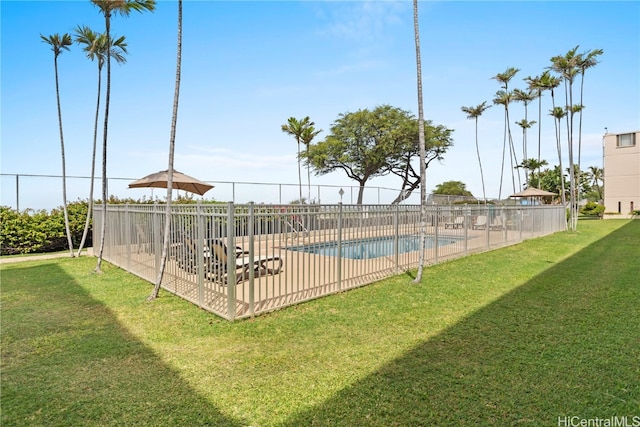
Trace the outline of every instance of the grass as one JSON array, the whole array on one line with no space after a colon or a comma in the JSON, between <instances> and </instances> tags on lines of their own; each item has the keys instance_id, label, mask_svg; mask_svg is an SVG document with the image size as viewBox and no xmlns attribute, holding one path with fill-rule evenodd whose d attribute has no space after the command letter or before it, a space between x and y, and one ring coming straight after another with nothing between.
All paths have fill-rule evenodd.
<instances>
[{"instance_id":1,"label":"grass","mask_svg":"<svg viewBox=\"0 0 640 427\"><path fill-rule=\"evenodd\" d=\"M103 274L92 274L93 258L29 261L1 266L1 361L2 425L75 425L277 426L558 425L558 416L599 417L640 416L640 298L638 248L640 221L608 221L581 222L576 233L560 233L514 246L437 265L426 270L421 285L412 285L408 274L259 317L254 320L230 323L164 292L156 302L144 302L152 285L106 263Z\"/></svg>"}]
</instances>

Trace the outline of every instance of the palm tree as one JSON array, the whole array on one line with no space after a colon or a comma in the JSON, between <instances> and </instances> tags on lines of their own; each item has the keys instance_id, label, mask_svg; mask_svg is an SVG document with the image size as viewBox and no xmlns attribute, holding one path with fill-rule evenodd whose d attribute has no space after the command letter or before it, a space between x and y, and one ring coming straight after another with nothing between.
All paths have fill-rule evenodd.
<instances>
[{"instance_id":1,"label":"palm tree","mask_svg":"<svg viewBox=\"0 0 640 427\"><path fill-rule=\"evenodd\" d=\"M124 54L127 53L125 40L124 36L117 39L113 42L111 46L108 45L106 35L97 33L93 31L87 26L78 26L75 35L75 42L83 46L83 50L91 61L97 60L98 70L97 98L94 127L91 169L90 186L88 208L83 234L77 254L79 257L84 246L88 232L92 212L95 175L95 166L97 142L97 136L100 104L102 69L105 61L106 55L109 55L119 63L127 62Z\"/></svg>"},{"instance_id":2,"label":"palm tree","mask_svg":"<svg viewBox=\"0 0 640 427\"><path fill-rule=\"evenodd\" d=\"M527 149L526 151L527 141L526 130L536 123L536 121L529 121L525 118L515 123L520 126L523 131L523 163L525 158L527 160ZM528 175L529 169L525 167L525 182L529 182L529 177Z\"/></svg>"},{"instance_id":3,"label":"palm tree","mask_svg":"<svg viewBox=\"0 0 640 427\"><path fill-rule=\"evenodd\" d=\"M557 194L560 201L566 199L566 196L564 192L568 184L562 171L559 166L555 165L552 169L546 169L541 172L542 177L541 181L542 183L540 189L547 191L553 192Z\"/></svg>"},{"instance_id":4,"label":"palm tree","mask_svg":"<svg viewBox=\"0 0 640 427\"><path fill-rule=\"evenodd\" d=\"M563 170L562 165L561 138L561 120L566 114L565 110L561 107L554 107L550 113L555 119L555 128L557 148L558 152L559 164L559 168L561 175ZM561 176L561 195L562 205L566 207L566 203L564 183L564 180Z\"/></svg>"},{"instance_id":5,"label":"palm tree","mask_svg":"<svg viewBox=\"0 0 640 427\"><path fill-rule=\"evenodd\" d=\"M579 71L578 65L581 60L580 55L576 53L579 46L576 46L564 55L555 56L551 58L552 65L549 68L561 75L564 82L565 94L565 107L567 111L566 117L567 129L568 157L570 173L570 226L571 230L575 230L577 225L577 216L576 183L574 171L574 155L573 132L573 122L574 116L577 111L574 107L573 100L573 85L575 78Z\"/></svg>"},{"instance_id":6,"label":"palm tree","mask_svg":"<svg viewBox=\"0 0 640 427\"><path fill-rule=\"evenodd\" d=\"M550 91L551 98L552 102L552 111L554 111L556 107L555 104L555 89L561 84L561 80L557 77L552 75L548 70L545 70L540 77L539 85L542 90L546 90ZM554 118L554 127L556 130L556 138L559 137L557 127L558 123ZM561 164L561 150L558 150L559 161ZM553 113L550 114L553 115Z\"/></svg>"},{"instance_id":7,"label":"palm tree","mask_svg":"<svg viewBox=\"0 0 640 427\"><path fill-rule=\"evenodd\" d=\"M486 105L486 100L484 102L474 107L461 107L462 111L467 114L467 119L475 119L475 136L476 148L479 165L481 176L481 180L483 192L483 199L486 201L485 185L481 160L478 141L478 119L482 114L486 110L492 106L490 105Z\"/></svg>"},{"instance_id":8,"label":"palm tree","mask_svg":"<svg viewBox=\"0 0 640 427\"><path fill-rule=\"evenodd\" d=\"M168 166L167 197L165 219L164 238L159 271L153 291L147 300L153 300L157 298L160 289L168 255L171 230L172 189L173 185L174 161L176 128L181 76L182 27L182 0L178 0L177 51L177 59L175 87L170 136Z\"/></svg>"},{"instance_id":9,"label":"palm tree","mask_svg":"<svg viewBox=\"0 0 640 427\"><path fill-rule=\"evenodd\" d=\"M538 154L537 159L539 163L541 160L541 134L542 112L542 93L546 90L552 90L551 83L551 76L549 71L545 70L540 76L524 78L524 80L528 82L529 90L537 94L538 101L538 148L537 152ZM537 187L540 188L540 171L538 168L538 183Z\"/></svg>"},{"instance_id":10,"label":"palm tree","mask_svg":"<svg viewBox=\"0 0 640 427\"><path fill-rule=\"evenodd\" d=\"M305 127L301 135L301 141L306 147L307 158L308 160L309 148L312 141L318 134L322 132L322 129L316 130L314 126L314 122L310 122L309 126ZM311 194L310 175L310 171L309 164L307 161L308 188L308 201L311 202Z\"/></svg>"},{"instance_id":11,"label":"palm tree","mask_svg":"<svg viewBox=\"0 0 640 427\"><path fill-rule=\"evenodd\" d=\"M51 49L54 53L54 63L56 94L59 128L61 148L62 170L63 204L63 211L66 234L71 257L74 257L73 248L73 244L70 231L67 205L66 184L66 165L64 141L61 109L59 89L58 66L58 56L65 50L69 50L69 46L73 43L70 35L66 33L61 36L58 34L54 34L47 37L40 35L43 41L51 46Z\"/></svg>"},{"instance_id":12,"label":"palm tree","mask_svg":"<svg viewBox=\"0 0 640 427\"><path fill-rule=\"evenodd\" d=\"M588 51L582 54L580 54L577 60L577 68L581 77L580 90L580 99L579 104L581 107L579 111L578 149L578 163L577 161L578 168L581 168L581 157L582 135L582 129L583 107L584 109L583 100L584 78L585 71L589 68L591 68L598 64L598 61L596 57L603 54L603 49L597 49L594 51ZM580 198L580 194L578 194L578 199ZM580 191L580 187L578 187L578 191ZM577 210L576 212L576 219L577 217ZM578 208L576 205L576 211Z\"/></svg>"},{"instance_id":13,"label":"palm tree","mask_svg":"<svg viewBox=\"0 0 640 427\"><path fill-rule=\"evenodd\" d=\"M541 154L541 105L542 93L543 89L540 84L541 77L539 76L531 77L530 75L523 79L527 83L529 92L533 94L534 98L537 98L539 107L538 110L538 161L540 160Z\"/></svg>"},{"instance_id":14,"label":"palm tree","mask_svg":"<svg viewBox=\"0 0 640 427\"><path fill-rule=\"evenodd\" d=\"M539 171L542 166L548 165L548 161L544 160L539 161L533 158L528 159L524 159L517 167L522 168L530 172L530 175L528 175L527 185L530 187L540 188L540 179L539 172L537 178L535 171L537 170ZM537 185L533 182L537 179Z\"/></svg>"},{"instance_id":15,"label":"palm tree","mask_svg":"<svg viewBox=\"0 0 640 427\"><path fill-rule=\"evenodd\" d=\"M306 128L313 127L314 124L307 115L304 119L298 120L294 117L290 117L287 122L287 124L281 126L281 130L286 133L292 136L296 139L297 145L298 168L299 184L299 201L301 204L303 200L302 193L302 183L301 179L300 156L300 144L302 141L303 134Z\"/></svg>"},{"instance_id":16,"label":"palm tree","mask_svg":"<svg viewBox=\"0 0 640 427\"><path fill-rule=\"evenodd\" d=\"M502 185L503 181L504 161L504 157L506 150L507 139L508 139L510 151L510 157L512 176L513 189L515 193L514 165L518 163L516 159L514 164L515 155L515 151L513 146L513 142L510 129L509 110L508 108L509 104L513 99L513 95L508 89L508 83L520 70L513 67L509 67L503 73L499 73L491 78L498 81L501 85L502 90L498 91L493 101L494 104L499 104L504 105L505 111L505 129L503 143L503 154L502 167L499 191L499 200L501 197ZM518 179L520 179L519 174L518 175Z\"/></svg>"},{"instance_id":17,"label":"palm tree","mask_svg":"<svg viewBox=\"0 0 640 427\"><path fill-rule=\"evenodd\" d=\"M603 179L604 173L603 169L596 166L590 166L589 169L590 176L592 181L592 186L593 184L596 188L599 196L599 200L602 200L603 198L602 192L601 188L599 184Z\"/></svg>"},{"instance_id":18,"label":"palm tree","mask_svg":"<svg viewBox=\"0 0 640 427\"><path fill-rule=\"evenodd\" d=\"M531 90L527 91L526 92L520 89L514 89L513 93L514 97L514 101L521 102L523 103L525 112L524 120L532 125L536 123L535 121L528 122L528 104L536 98L537 96L535 92ZM528 159L528 146L527 135L526 130L523 134L523 159ZM527 129L531 127L532 126L528 126Z\"/></svg>"},{"instance_id":19,"label":"palm tree","mask_svg":"<svg viewBox=\"0 0 640 427\"><path fill-rule=\"evenodd\" d=\"M584 79L584 75L586 70L593 67L599 63L596 57L603 54L604 51L601 49L597 49L593 51L588 51L582 54L578 62L578 69L581 76L580 93L580 105L583 105L583 97ZM578 153L578 166L581 167L581 147L582 113L582 109L579 116Z\"/></svg>"},{"instance_id":20,"label":"palm tree","mask_svg":"<svg viewBox=\"0 0 640 427\"><path fill-rule=\"evenodd\" d=\"M421 282L425 259L424 249L426 238L426 218L427 214L426 179L426 158L425 133L423 103L422 83L421 60L421 55L419 33L418 6L418 0L413 0L414 24L414 30L416 54L417 86L418 110L418 135L419 147L420 177L421 181L420 186L421 216L419 247L420 249L417 273L413 283L419 283Z\"/></svg>"},{"instance_id":21,"label":"palm tree","mask_svg":"<svg viewBox=\"0 0 640 427\"><path fill-rule=\"evenodd\" d=\"M102 161L102 201L103 209L101 235L96 267L95 271L100 273L106 232L106 220L108 195L107 176L107 155L108 125L110 101L111 65L111 55L106 55L107 71L103 134ZM155 8L155 0L90 0L98 8L105 18L105 36L109 44L111 39L110 31L111 17L115 14L119 14L123 16L128 16L131 11L143 12L144 11L153 11Z\"/></svg>"},{"instance_id":22,"label":"palm tree","mask_svg":"<svg viewBox=\"0 0 640 427\"><path fill-rule=\"evenodd\" d=\"M515 193L515 178L513 170L514 166L518 163L516 158L515 149L513 144L513 140L510 128L508 105L513 101L513 96L511 92L507 92L502 90L496 92L495 96L493 100L493 104L504 106L505 114L505 122L503 140L503 149L499 195L499 200L501 197L505 158L507 143L509 147L509 154L512 171L512 178L513 190Z\"/></svg>"}]
</instances>

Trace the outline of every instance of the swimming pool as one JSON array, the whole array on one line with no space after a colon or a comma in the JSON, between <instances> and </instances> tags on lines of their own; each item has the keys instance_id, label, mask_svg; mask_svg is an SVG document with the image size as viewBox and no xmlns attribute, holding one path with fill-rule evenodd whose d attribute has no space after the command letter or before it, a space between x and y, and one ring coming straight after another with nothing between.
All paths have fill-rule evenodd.
<instances>
[{"instance_id":1,"label":"swimming pool","mask_svg":"<svg viewBox=\"0 0 640 427\"><path fill-rule=\"evenodd\" d=\"M393 255L395 252L395 236L386 236L382 237L357 240L343 241L341 245L341 256L344 258L355 259L369 259ZM289 250L309 253L327 256L338 256L338 242L332 241L286 248ZM419 236L415 235L400 235L398 238L398 253L403 253L415 251L419 250ZM438 237L437 241L439 247L449 245L461 240L461 237ZM425 249L432 249L435 245L435 236L431 235L427 235L425 241Z\"/></svg>"}]
</instances>

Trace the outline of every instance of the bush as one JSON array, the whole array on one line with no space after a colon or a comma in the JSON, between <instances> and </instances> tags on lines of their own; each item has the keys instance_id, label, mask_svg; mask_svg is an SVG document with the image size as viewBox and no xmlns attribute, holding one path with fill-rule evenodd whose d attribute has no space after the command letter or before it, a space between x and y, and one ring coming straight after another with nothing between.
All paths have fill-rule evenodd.
<instances>
[{"instance_id":1,"label":"bush","mask_svg":"<svg viewBox=\"0 0 640 427\"><path fill-rule=\"evenodd\" d=\"M605 207L599 203L593 202L587 202L585 206L580 209L580 213L583 215L593 217L602 217L604 213Z\"/></svg>"},{"instance_id":2,"label":"bush","mask_svg":"<svg viewBox=\"0 0 640 427\"><path fill-rule=\"evenodd\" d=\"M0 255L52 252L68 250L68 243L65 230L63 206L48 211L42 210L36 211L29 209L19 212L5 206L0 206ZM78 200L67 204L71 237L74 248L78 248L81 240L85 225L88 206L88 200ZM137 199L127 198L123 199L111 196L109 200L109 204L143 204L164 203L159 199L154 200L145 198ZM193 204L197 203L191 194L178 196L172 203L176 204ZM89 247L93 246L92 237L93 218L89 225L88 233L84 247ZM212 199L202 202L211 204L220 203ZM97 200L95 204L100 205L101 201Z\"/></svg>"},{"instance_id":3,"label":"bush","mask_svg":"<svg viewBox=\"0 0 640 427\"><path fill-rule=\"evenodd\" d=\"M65 231L63 207L58 207L49 213L44 210L35 211L30 208L20 212L5 206L0 206L0 255L23 254L37 252L52 252L69 249ZM68 210L70 230L74 247L79 246L85 224L88 205L87 201L78 200L67 205ZM88 247L92 245L92 225L91 222L85 246Z\"/></svg>"}]
</instances>

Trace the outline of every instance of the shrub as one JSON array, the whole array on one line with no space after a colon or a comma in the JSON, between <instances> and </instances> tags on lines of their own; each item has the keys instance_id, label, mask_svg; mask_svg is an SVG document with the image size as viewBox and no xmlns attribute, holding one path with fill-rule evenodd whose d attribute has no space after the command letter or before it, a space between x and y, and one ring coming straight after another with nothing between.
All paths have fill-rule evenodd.
<instances>
[{"instance_id":1,"label":"shrub","mask_svg":"<svg viewBox=\"0 0 640 427\"><path fill-rule=\"evenodd\" d=\"M68 243L65 231L63 206L58 207L50 211L26 209L20 212L5 206L0 206L0 255L22 254L38 252L50 252L68 250ZM81 240L85 225L88 206L88 200L78 200L67 204L71 237L74 248L78 248ZM159 199L154 200L145 198L137 199L127 198L123 199L111 196L109 200L109 204L143 204L164 203ZM176 204L194 204L198 202L190 194L178 196L172 203ZM93 246L92 237L93 217L89 225L85 247ZM203 203L220 203L212 199L203 201ZM102 201L98 200L94 203L99 206Z\"/></svg>"},{"instance_id":2,"label":"shrub","mask_svg":"<svg viewBox=\"0 0 640 427\"><path fill-rule=\"evenodd\" d=\"M44 210L35 211L30 208L20 212L5 206L0 206L0 255L23 254L37 252L50 252L68 249L68 244L65 232L63 207L54 208L50 213ZM79 200L68 204L70 230L74 247L79 245L85 225L88 202ZM91 222L87 239L86 246L91 246Z\"/></svg>"},{"instance_id":3,"label":"shrub","mask_svg":"<svg viewBox=\"0 0 640 427\"><path fill-rule=\"evenodd\" d=\"M605 211L605 207L598 203L589 201L586 205L581 208L580 212L582 215L594 217L602 217Z\"/></svg>"}]
</instances>

